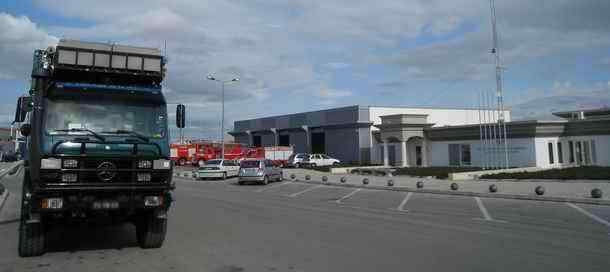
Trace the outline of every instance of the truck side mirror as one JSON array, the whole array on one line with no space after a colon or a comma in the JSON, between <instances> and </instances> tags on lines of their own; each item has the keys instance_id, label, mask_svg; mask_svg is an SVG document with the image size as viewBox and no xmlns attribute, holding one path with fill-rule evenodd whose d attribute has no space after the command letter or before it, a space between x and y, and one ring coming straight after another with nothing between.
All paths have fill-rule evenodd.
<instances>
[{"instance_id":1,"label":"truck side mirror","mask_svg":"<svg viewBox=\"0 0 610 272\"><path fill-rule=\"evenodd\" d=\"M14 120L13 123L18 122L23 122L25 119L27 112L31 111L33 107L32 104L32 98L23 96L19 97L17 102Z\"/></svg>"},{"instance_id":2,"label":"truck side mirror","mask_svg":"<svg viewBox=\"0 0 610 272\"><path fill-rule=\"evenodd\" d=\"M30 135L31 131L31 125L27 123L25 124L23 124L20 128L20 132L23 136L28 137Z\"/></svg>"},{"instance_id":3,"label":"truck side mirror","mask_svg":"<svg viewBox=\"0 0 610 272\"><path fill-rule=\"evenodd\" d=\"M179 128L184 128L185 126L185 118L186 120L185 111L185 105L181 104L178 104L176 108L176 126Z\"/></svg>"}]
</instances>

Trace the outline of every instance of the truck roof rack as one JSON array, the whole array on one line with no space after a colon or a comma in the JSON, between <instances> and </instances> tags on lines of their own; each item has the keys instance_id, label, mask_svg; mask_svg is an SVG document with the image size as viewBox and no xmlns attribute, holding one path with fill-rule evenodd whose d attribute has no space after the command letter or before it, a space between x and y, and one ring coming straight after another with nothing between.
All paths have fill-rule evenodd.
<instances>
[{"instance_id":1,"label":"truck roof rack","mask_svg":"<svg viewBox=\"0 0 610 272\"><path fill-rule=\"evenodd\" d=\"M164 66L165 60L159 49L133 46L127 46L109 43L86 42L66 39L61 39L55 48L50 48L48 52L52 54L53 72L54 75L81 73L88 73L92 72L105 74L109 77L115 77L123 78L132 77L147 78L156 83L160 83L163 79L165 70Z\"/></svg>"}]
</instances>

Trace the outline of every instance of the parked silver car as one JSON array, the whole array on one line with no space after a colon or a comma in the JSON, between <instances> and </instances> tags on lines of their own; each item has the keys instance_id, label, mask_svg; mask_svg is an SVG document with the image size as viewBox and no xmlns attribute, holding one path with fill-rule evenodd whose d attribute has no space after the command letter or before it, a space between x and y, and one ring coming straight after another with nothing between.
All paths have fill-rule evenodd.
<instances>
[{"instance_id":1,"label":"parked silver car","mask_svg":"<svg viewBox=\"0 0 610 272\"><path fill-rule=\"evenodd\" d=\"M246 182L252 181L264 184L265 185L272 181L283 181L283 173L281 168L274 166L271 160L257 159L249 159L241 161L239 173L238 178L238 184L242 185Z\"/></svg>"},{"instance_id":2,"label":"parked silver car","mask_svg":"<svg viewBox=\"0 0 610 272\"><path fill-rule=\"evenodd\" d=\"M288 159L288 165L296 168L300 168L303 164L304 161L309 159L310 155L305 153L294 153L296 154L292 154Z\"/></svg>"}]
</instances>

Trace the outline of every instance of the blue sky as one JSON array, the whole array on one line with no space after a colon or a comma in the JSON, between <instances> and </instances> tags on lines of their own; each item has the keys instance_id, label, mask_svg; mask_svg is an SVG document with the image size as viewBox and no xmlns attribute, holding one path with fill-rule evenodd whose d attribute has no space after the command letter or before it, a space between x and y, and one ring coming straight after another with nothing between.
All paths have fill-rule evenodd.
<instances>
[{"instance_id":1,"label":"blue sky","mask_svg":"<svg viewBox=\"0 0 610 272\"><path fill-rule=\"evenodd\" d=\"M493 58L488 52L492 48L488 0L424 1L377 0L373 6L370 1L342 0L297 0L121 1L44 0L28 1L8 0L0 4L0 85L3 94L0 123L5 125L11 117L16 97L27 89L32 50L44 48L64 38L159 47L167 40L169 61L166 88L168 101L186 103L189 108L188 136L211 138L218 136L220 86L205 80L205 74L212 73L221 78L240 77L240 82L227 87L227 107L228 127L235 120L357 104L368 105L462 107L475 107L477 92L495 88ZM602 0L511 0L496 0L497 5L507 105L517 106L535 99L578 95L596 102L554 105L567 108L607 105L610 101L609 81L610 55L610 2ZM539 109L544 114L551 109Z\"/></svg>"}]
</instances>

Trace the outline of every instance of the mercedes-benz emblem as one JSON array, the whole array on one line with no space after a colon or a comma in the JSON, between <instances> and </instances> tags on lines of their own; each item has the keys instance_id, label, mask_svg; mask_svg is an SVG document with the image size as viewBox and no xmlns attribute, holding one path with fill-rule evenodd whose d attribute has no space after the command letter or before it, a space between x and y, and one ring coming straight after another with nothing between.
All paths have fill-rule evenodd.
<instances>
[{"instance_id":1,"label":"mercedes-benz emblem","mask_svg":"<svg viewBox=\"0 0 610 272\"><path fill-rule=\"evenodd\" d=\"M113 163L109 162L105 161L107 162L102 162L97 168L97 175L100 180L105 181L109 181L113 179L116 176L117 172L117 168Z\"/></svg>"}]
</instances>

